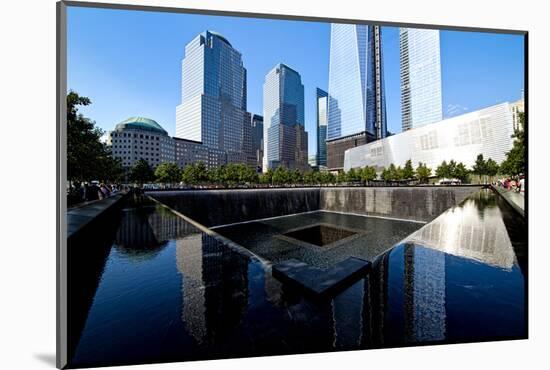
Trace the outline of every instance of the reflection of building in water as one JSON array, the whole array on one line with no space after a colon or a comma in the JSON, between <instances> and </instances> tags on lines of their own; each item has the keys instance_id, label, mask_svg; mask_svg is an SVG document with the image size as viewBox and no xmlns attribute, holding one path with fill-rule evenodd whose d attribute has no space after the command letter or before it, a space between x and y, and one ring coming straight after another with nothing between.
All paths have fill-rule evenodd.
<instances>
[{"instance_id":1,"label":"reflection of building in water","mask_svg":"<svg viewBox=\"0 0 550 370\"><path fill-rule=\"evenodd\" d=\"M188 332L199 344L203 343L206 336L206 325L205 308L204 287L202 281L202 234L194 234L185 238L176 240L176 261L179 272L183 275L182 284L183 297L181 318Z\"/></svg>"},{"instance_id":2,"label":"reflection of building in water","mask_svg":"<svg viewBox=\"0 0 550 370\"><path fill-rule=\"evenodd\" d=\"M156 250L165 244L163 239L158 239L154 232L148 219L153 210L153 209L142 208L129 211L125 213L115 237L115 247L120 251L130 254L141 254L145 252L149 253Z\"/></svg>"},{"instance_id":3,"label":"reflection of building in water","mask_svg":"<svg viewBox=\"0 0 550 370\"><path fill-rule=\"evenodd\" d=\"M213 338L223 334L239 323L245 311L248 301L248 261L245 256L233 251L215 239L203 233L203 279L205 286L206 310L208 335Z\"/></svg>"},{"instance_id":4,"label":"reflection of building in water","mask_svg":"<svg viewBox=\"0 0 550 370\"><path fill-rule=\"evenodd\" d=\"M502 268L511 269L515 260L515 255L502 217L499 208L495 206L478 206L478 202L488 202L492 194L487 197L482 192L478 198L473 197L465 201L463 205L452 208L408 237L407 240L454 255L473 259Z\"/></svg>"},{"instance_id":5,"label":"reflection of building in water","mask_svg":"<svg viewBox=\"0 0 550 370\"><path fill-rule=\"evenodd\" d=\"M365 291L369 304L363 304L370 312L363 312L363 345L370 347L380 347L391 346L421 342L433 342L445 340L447 331L446 290L446 270L445 254L428 248L418 247L413 244L404 244L397 247L381 256L374 262Z\"/></svg>"},{"instance_id":6,"label":"reflection of building in water","mask_svg":"<svg viewBox=\"0 0 550 370\"><path fill-rule=\"evenodd\" d=\"M403 253L404 265L404 288L405 338L406 342L429 341L445 340L446 319L445 298L445 255L441 253L436 253L424 248L418 248L410 244L405 244Z\"/></svg>"},{"instance_id":7,"label":"reflection of building in water","mask_svg":"<svg viewBox=\"0 0 550 370\"><path fill-rule=\"evenodd\" d=\"M369 323L364 329L370 330L363 335L365 344L370 343L376 347L384 345L385 341L385 337L384 333L385 327L386 310L388 299L388 282L389 260L390 252L384 254L374 261L372 270L369 275L364 297L370 301L368 305L363 304L366 309L364 313L364 322Z\"/></svg>"},{"instance_id":8,"label":"reflection of building in water","mask_svg":"<svg viewBox=\"0 0 550 370\"><path fill-rule=\"evenodd\" d=\"M149 214L148 221L158 241L159 240L164 241L172 239L177 239L198 231L197 229L180 217L165 209L158 207L156 212Z\"/></svg>"},{"instance_id":9,"label":"reflection of building in water","mask_svg":"<svg viewBox=\"0 0 550 370\"><path fill-rule=\"evenodd\" d=\"M179 217L169 211L165 211L161 208L137 208L137 209L126 212L122 220L115 239L115 244L128 249L140 249L155 248L169 240L182 237L192 232L196 232L194 227Z\"/></svg>"},{"instance_id":10,"label":"reflection of building in water","mask_svg":"<svg viewBox=\"0 0 550 370\"><path fill-rule=\"evenodd\" d=\"M183 295L182 320L190 334L200 343L207 341L212 342L239 324L248 303L248 262L246 257L235 252L215 239L205 234L197 234L177 241L177 250L176 254L178 269L183 276Z\"/></svg>"},{"instance_id":11,"label":"reflection of building in water","mask_svg":"<svg viewBox=\"0 0 550 370\"><path fill-rule=\"evenodd\" d=\"M334 326L334 340L333 344L334 348L345 348L349 349L357 347L361 344L363 332L363 308L364 278L357 282L336 296L332 301L332 306Z\"/></svg>"}]
</instances>

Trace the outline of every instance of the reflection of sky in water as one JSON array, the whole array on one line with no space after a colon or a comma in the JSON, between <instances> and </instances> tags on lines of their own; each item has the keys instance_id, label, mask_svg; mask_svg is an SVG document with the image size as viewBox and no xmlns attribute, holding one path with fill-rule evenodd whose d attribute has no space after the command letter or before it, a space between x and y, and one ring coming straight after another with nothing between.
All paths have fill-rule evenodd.
<instances>
[{"instance_id":1,"label":"reflection of sky in water","mask_svg":"<svg viewBox=\"0 0 550 370\"><path fill-rule=\"evenodd\" d=\"M73 360L73 366L170 361L384 347L418 343L470 341L525 337L524 305L525 279L517 264L512 242L523 242L524 234L509 236L502 206L483 191L460 206L450 210L416 232L404 242L376 260L369 278L360 280L325 302L310 301L272 277L269 266L229 249L212 237L199 233L191 226L160 207L125 211L118 231L103 268L97 272L98 284L89 307Z\"/></svg>"}]
</instances>

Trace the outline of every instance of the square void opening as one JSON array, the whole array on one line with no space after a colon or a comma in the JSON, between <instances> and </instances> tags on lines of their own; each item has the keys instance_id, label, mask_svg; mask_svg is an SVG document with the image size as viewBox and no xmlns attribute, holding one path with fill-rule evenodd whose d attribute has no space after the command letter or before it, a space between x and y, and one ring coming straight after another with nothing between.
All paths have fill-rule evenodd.
<instances>
[{"instance_id":1,"label":"square void opening","mask_svg":"<svg viewBox=\"0 0 550 370\"><path fill-rule=\"evenodd\" d=\"M357 234L355 232L325 225L318 225L286 233L283 235L311 244L318 246L324 246L351 236Z\"/></svg>"}]
</instances>

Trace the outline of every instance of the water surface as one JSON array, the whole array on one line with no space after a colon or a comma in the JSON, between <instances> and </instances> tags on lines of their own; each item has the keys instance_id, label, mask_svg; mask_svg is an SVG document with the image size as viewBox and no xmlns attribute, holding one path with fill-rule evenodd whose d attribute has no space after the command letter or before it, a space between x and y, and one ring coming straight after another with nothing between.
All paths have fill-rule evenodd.
<instances>
[{"instance_id":1,"label":"water surface","mask_svg":"<svg viewBox=\"0 0 550 370\"><path fill-rule=\"evenodd\" d=\"M113 232L86 242L86 248L72 249L71 296L72 351L69 366L73 367L128 364L359 349L425 344L523 338L527 336L526 305L526 227L519 218L491 192L480 192L427 225L379 223L378 228L395 231L404 228L403 243L382 254L375 260L372 273L327 301L311 301L272 278L269 264L238 253L212 237L202 233L164 208L155 204L127 205L119 219L113 220ZM336 221L342 215L315 213L302 217L303 222ZM345 227L360 230L363 217ZM244 236L258 233L262 228L249 227Z\"/></svg>"}]
</instances>

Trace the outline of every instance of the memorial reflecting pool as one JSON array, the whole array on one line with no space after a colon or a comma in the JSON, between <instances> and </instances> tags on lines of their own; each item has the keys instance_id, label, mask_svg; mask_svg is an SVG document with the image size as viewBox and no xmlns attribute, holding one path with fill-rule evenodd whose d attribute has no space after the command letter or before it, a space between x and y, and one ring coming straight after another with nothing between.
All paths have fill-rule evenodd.
<instances>
[{"instance_id":1,"label":"memorial reflecting pool","mask_svg":"<svg viewBox=\"0 0 550 370\"><path fill-rule=\"evenodd\" d=\"M150 201L138 205L128 202L119 218L113 221L113 231L101 240L87 240L85 247L98 250L93 259L76 249L70 250L73 266L70 270L70 367L96 366L362 349L425 344L525 338L527 334L526 306L527 262L527 230L523 220L490 190L481 190L427 224L320 212L314 212L297 216L283 218L213 229L219 233L250 250L259 257L241 253L199 230L162 206ZM272 277L270 264L289 257L306 259L309 263L325 266L349 256L368 257L374 262L370 273L327 300L310 300ZM301 234L287 234L308 226L328 226L314 230L316 243L305 241ZM266 244L252 242L263 236L271 241Z\"/></svg>"}]
</instances>

